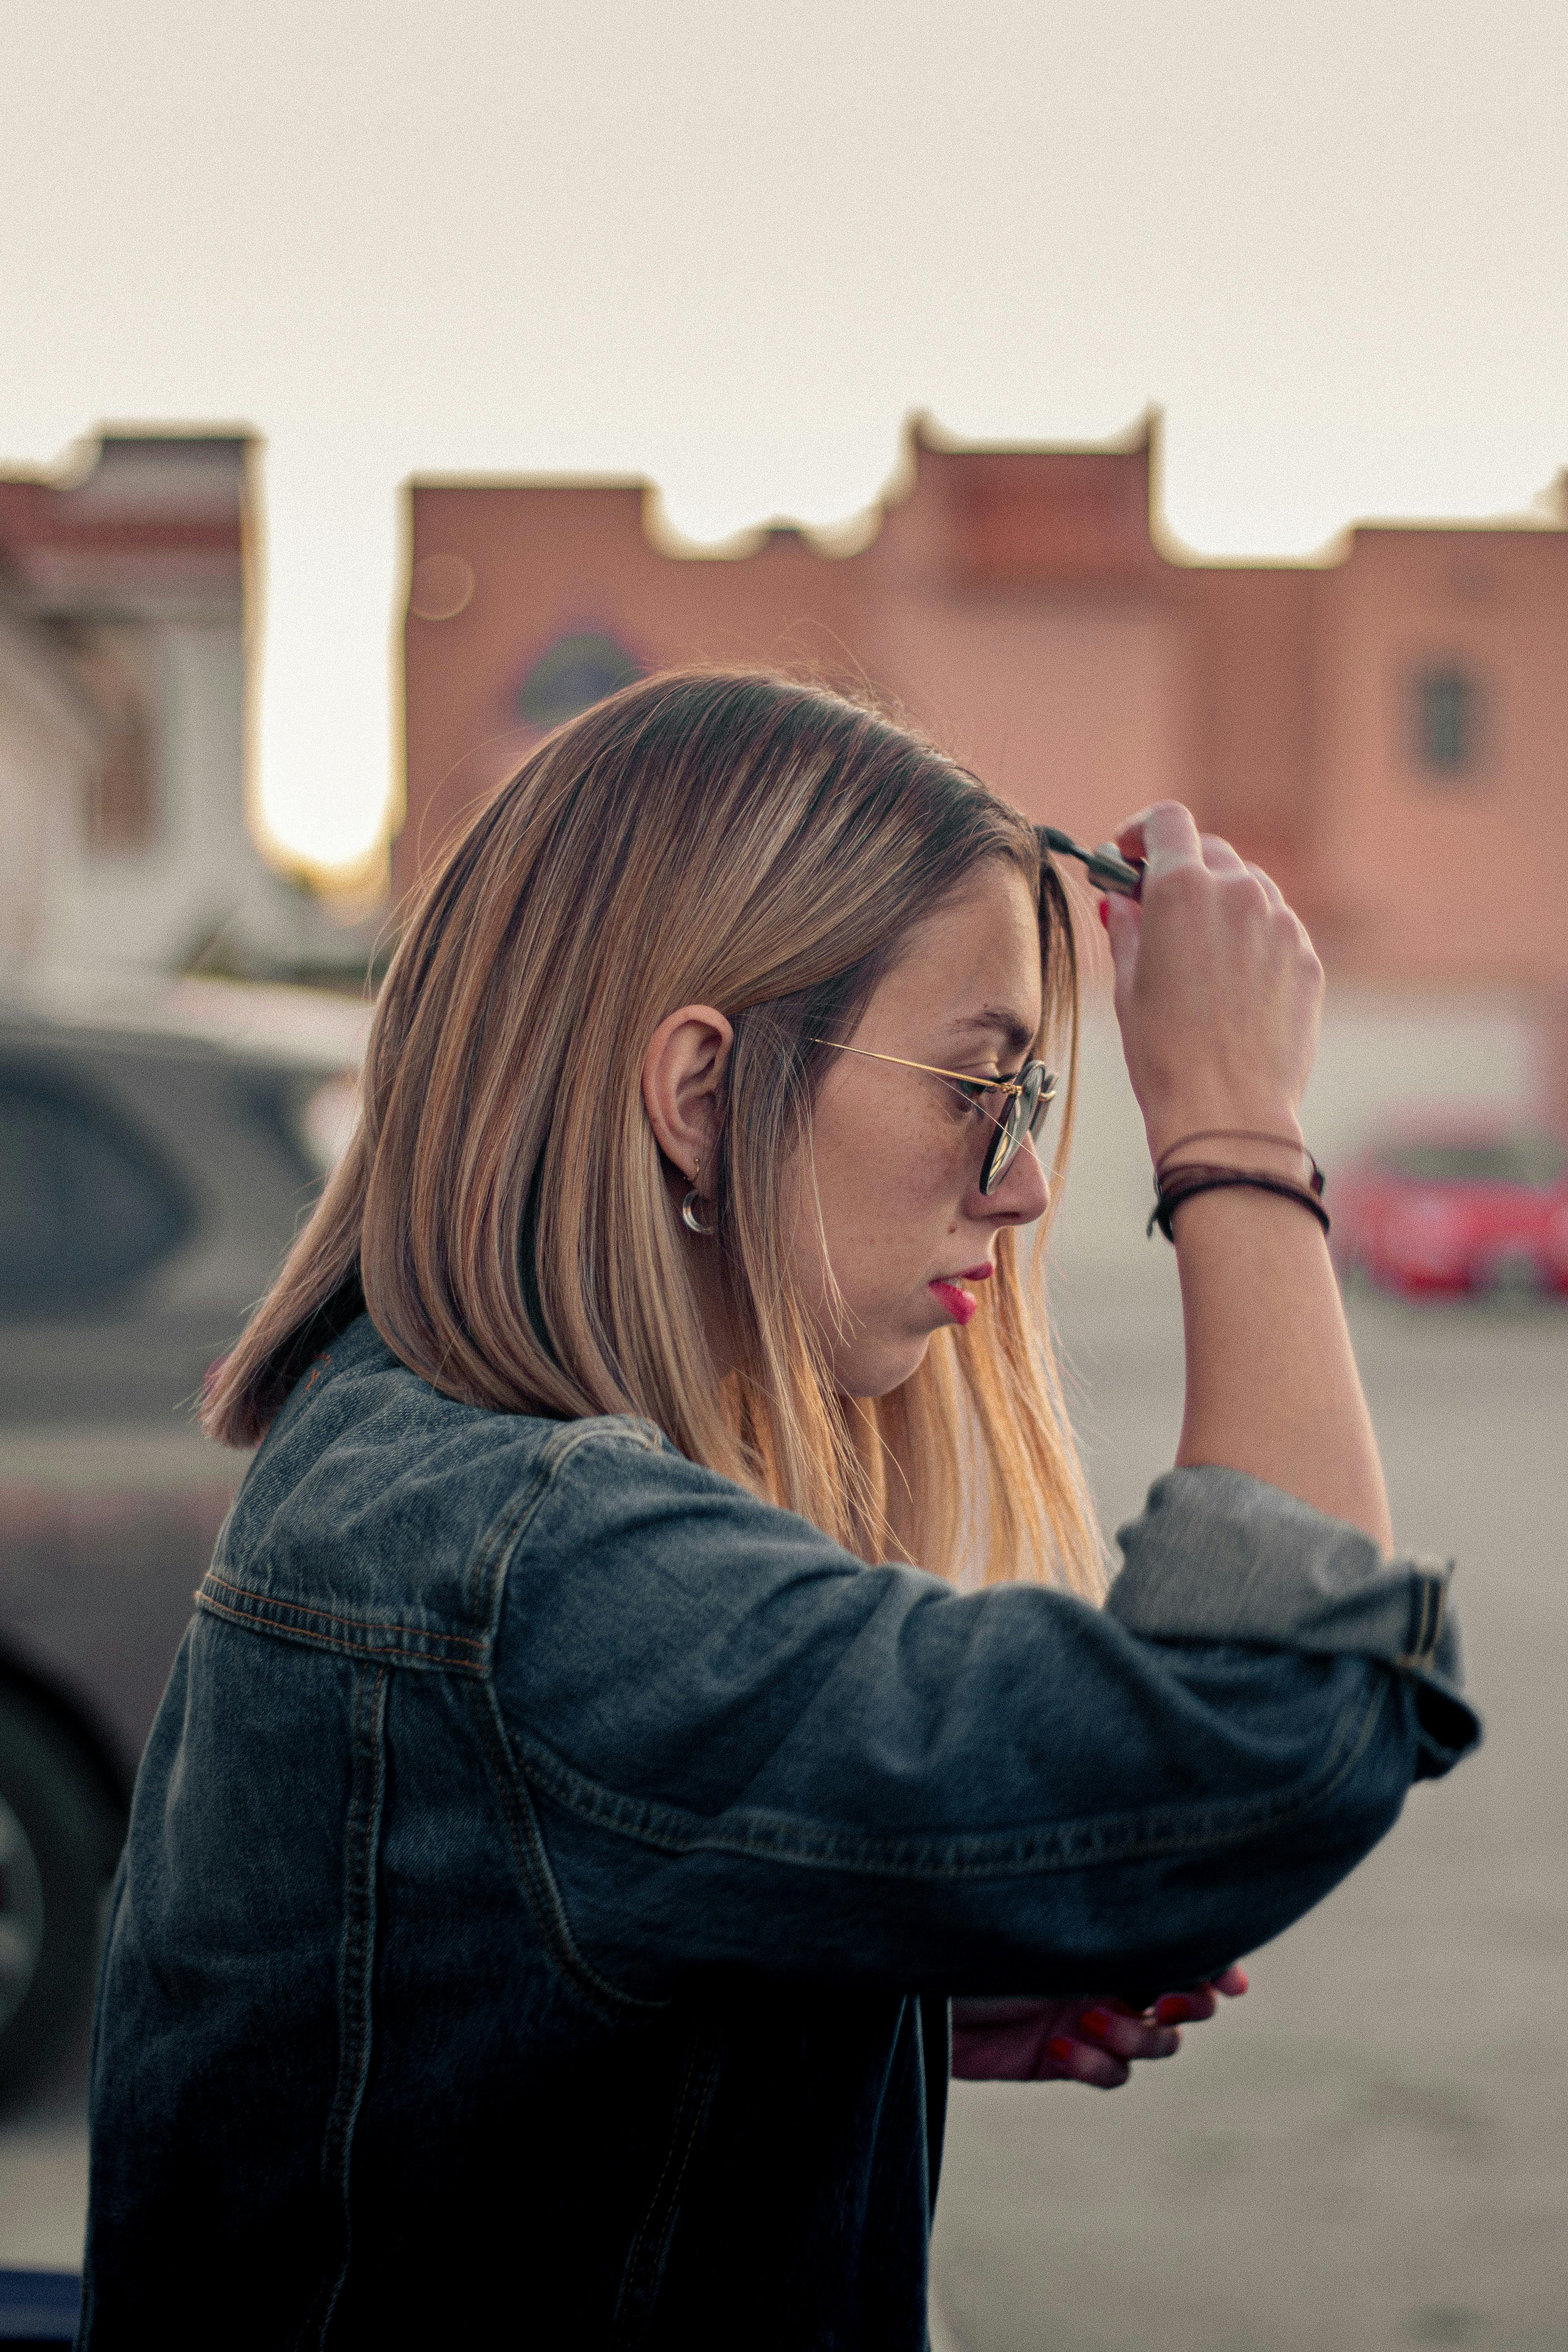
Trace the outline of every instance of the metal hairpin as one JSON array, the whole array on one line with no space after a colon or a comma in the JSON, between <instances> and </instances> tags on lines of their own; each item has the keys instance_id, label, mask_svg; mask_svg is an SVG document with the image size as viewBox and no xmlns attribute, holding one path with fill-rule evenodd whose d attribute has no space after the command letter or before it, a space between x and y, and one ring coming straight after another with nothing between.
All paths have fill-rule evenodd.
<instances>
[{"instance_id":1,"label":"metal hairpin","mask_svg":"<svg viewBox=\"0 0 1568 2352\"><path fill-rule=\"evenodd\" d=\"M1135 899L1140 896L1145 862L1122 859L1113 844L1103 844L1095 848L1086 848L1063 831L1043 824L1036 828L1042 848L1057 856L1069 856L1083 863L1089 879L1103 891Z\"/></svg>"}]
</instances>

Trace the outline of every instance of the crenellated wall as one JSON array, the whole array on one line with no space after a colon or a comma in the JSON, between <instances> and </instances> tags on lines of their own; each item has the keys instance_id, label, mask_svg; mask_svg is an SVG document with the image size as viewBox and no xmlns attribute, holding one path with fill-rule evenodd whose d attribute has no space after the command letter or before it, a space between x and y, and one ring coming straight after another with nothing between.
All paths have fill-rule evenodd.
<instances>
[{"instance_id":1,"label":"crenellated wall","mask_svg":"<svg viewBox=\"0 0 1568 2352\"><path fill-rule=\"evenodd\" d=\"M1279 877L1339 971L1371 982L1568 986L1568 530L1542 520L1500 526L1360 528L1319 563L1205 564L1173 548L1158 514L1156 419L1124 442L1093 449L966 447L914 423L898 482L848 544L773 528L723 553L679 551L660 530L657 495L645 482L415 482L407 497L413 595L405 630L408 819L395 856L397 887L406 889L466 807L503 778L544 730L523 715L519 697L552 647L578 648L584 690L615 656L643 670L691 660L766 661L837 679L863 677L1026 810L1094 840L1150 799L1173 794Z\"/></svg>"}]
</instances>

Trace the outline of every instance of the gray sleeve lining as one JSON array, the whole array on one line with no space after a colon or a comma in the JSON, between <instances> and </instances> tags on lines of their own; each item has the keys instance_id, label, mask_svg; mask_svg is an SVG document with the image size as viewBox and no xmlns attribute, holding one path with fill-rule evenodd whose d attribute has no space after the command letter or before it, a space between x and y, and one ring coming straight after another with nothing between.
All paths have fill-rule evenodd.
<instances>
[{"instance_id":1,"label":"gray sleeve lining","mask_svg":"<svg viewBox=\"0 0 1568 2352\"><path fill-rule=\"evenodd\" d=\"M1384 1565L1369 1537L1260 1481L1231 1469L1203 1467L1173 1470L1152 1486L1143 1516L1118 1533L1125 1564L1108 1595L1106 1609L1131 1631L1147 1638L1260 1643L1319 1652L1357 1653L1459 1691L1463 1683L1458 1624L1447 1603L1452 1564L1412 1558Z\"/></svg>"}]
</instances>

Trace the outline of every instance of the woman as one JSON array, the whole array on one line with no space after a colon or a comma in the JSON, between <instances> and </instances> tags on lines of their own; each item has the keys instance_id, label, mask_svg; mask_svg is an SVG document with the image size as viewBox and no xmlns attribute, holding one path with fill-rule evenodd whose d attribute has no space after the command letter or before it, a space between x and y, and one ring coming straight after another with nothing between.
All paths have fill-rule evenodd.
<instances>
[{"instance_id":1,"label":"woman","mask_svg":"<svg viewBox=\"0 0 1568 2352\"><path fill-rule=\"evenodd\" d=\"M1170 1201L1202 1160L1245 1173L1168 1207L1185 1298L1189 1395L1177 1469L1155 1486L1110 1591L1036 1306L1045 1253L1019 1245L1051 1198L1035 1141L1065 1066L1054 1170L1067 1146L1078 997L1064 890L1018 814L931 748L850 702L767 676L690 675L633 687L547 740L454 848L411 920L382 995L365 1071L363 1130L207 1402L213 1433L261 1446L219 1546L146 1756L110 1927L94 2063L94 2167L84 2342L279 2347L478 2341L479 2327L581 2346L920 2347L954 1993L1006 2005L966 2030L969 2067L1110 2080L1173 2045L1173 2014L1205 2015L1235 1959L1317 1901L1391 1824L1411 1778L1444 1770L1474 1738L1437 1575L1386 1562L1387 1507L1295 1122L1312 1049L1321 976L1279 892L1170 804L1131 824L1122 846L1148 859L1142 903L1107 909L1128 1065Z\"/></svg>"}]
</instances>

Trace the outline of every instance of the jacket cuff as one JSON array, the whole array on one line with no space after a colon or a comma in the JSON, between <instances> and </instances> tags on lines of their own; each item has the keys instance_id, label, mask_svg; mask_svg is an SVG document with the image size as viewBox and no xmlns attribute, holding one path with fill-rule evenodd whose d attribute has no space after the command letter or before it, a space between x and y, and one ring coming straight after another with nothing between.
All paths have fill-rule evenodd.
<instances>
[{"instance_id":1,"label":"jacket cuff","mask_svg":"<svg viewBox=\"0 0 1568 2352\"><path fill-rule=\"evenodd\" d=\"M1125 1564L1107 1597L1106 1611L1133 1633L1151 1639L1256 1643L1318 1653L1359 1654L1383 1663L1419 1685L1421 1733L1431 1752L1426 1770L1444 1770L1479 1738L1479 1720L1465 1699L1458 1622L1447 1602L1453 1564L1415 1558L1384 1565L1373 1542L1360 1531L1246 1474L1215 1466L1173 1470L1153 1484L1142 1517L1118 1532Z\"/></svg>"}]
</instances>

